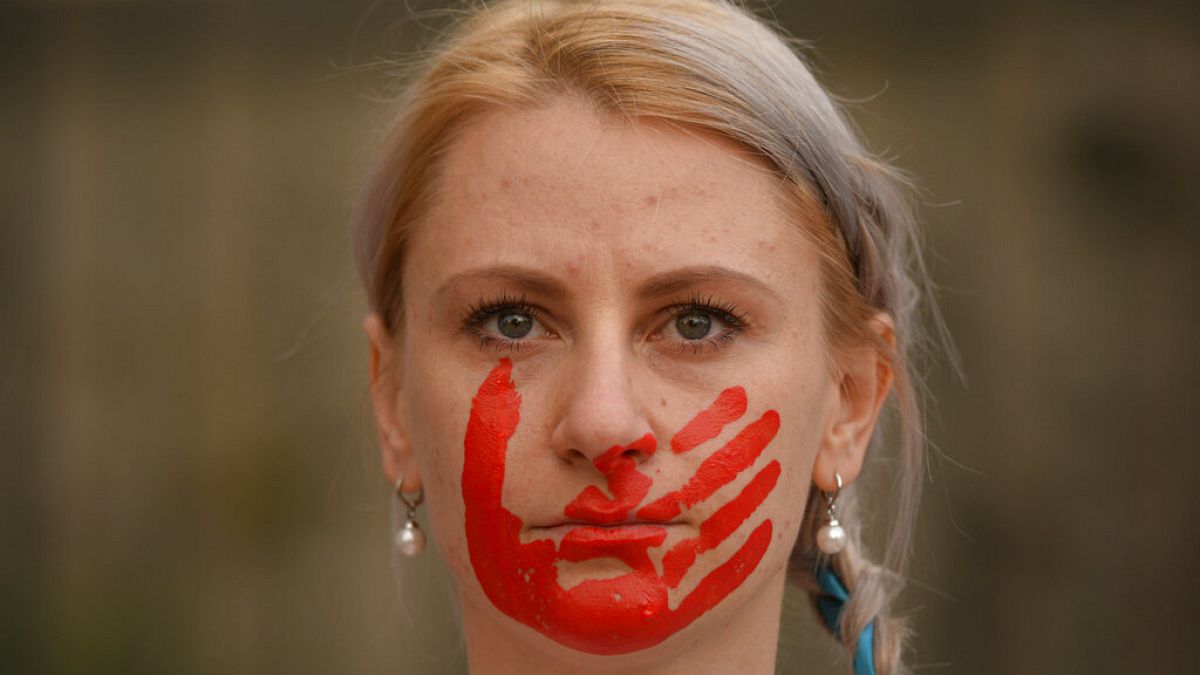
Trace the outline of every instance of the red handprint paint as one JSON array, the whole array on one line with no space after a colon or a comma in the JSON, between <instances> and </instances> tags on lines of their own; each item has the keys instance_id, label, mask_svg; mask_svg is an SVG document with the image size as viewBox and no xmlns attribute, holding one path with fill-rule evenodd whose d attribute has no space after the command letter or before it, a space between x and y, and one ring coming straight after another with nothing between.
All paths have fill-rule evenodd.
<instances>
[{"instance_id":1,"label":"red handprint paint","mask_svg":"<svg viewBox=\"0 0 1200 675\"><path fill-rule=\"evenodd\" d=\"M557 549L550 538L521 543L522 520L501 504L507 446L519 421L520 397L511 378L512 362L503 358L478 388L467 427L462 482L469 554L479 582L493 604L506 614L565 645L594 654L621 654L657 645L723 600L753 572L771 542L772 524L768 518L757 525L739 549L721 565L707 574L674 610L668 606L668 590L679 585L698 555L715 547L746 522L775 486L781 471L777 460L769 463L732 499L701 524L699 536L679 542L664 554L662 575L655 570L647 550L664 545L667 529L644 521L666 522L705 499L750 467L779 429L778 413L769 410L702 463L698 471L684 486L636 512L641 523L629 522L629 515L647 495L652 481L625 452L633 448L648 456L658 447L652 435L610 449L593 462L606 478L611 498L592 485L564 508L565 519L595 524L571 528ZM746 413L745 390L735 387L723 391L711 407L700 413L670 441L675 453L686 452L719 435L723 428ZM630 566L630 572L615 578L585 581L567 590L557 582L558 561L578 562L597 558L615 558Z\"/></svg>"}]
</instances>

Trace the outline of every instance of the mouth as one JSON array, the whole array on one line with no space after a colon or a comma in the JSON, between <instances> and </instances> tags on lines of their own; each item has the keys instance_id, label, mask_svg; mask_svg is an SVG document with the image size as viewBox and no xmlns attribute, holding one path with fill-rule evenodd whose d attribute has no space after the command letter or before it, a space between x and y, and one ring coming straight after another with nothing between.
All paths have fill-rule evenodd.
<instances>
[{"instance_id":1,"label":"mouth","mask_svg":"<svg viewBox=\"0 0 1200 675\"><path fill-rule=\"evenodd\" d=\"M627 522L601 524L581 521L568 521L530 528L532 538L552 540L563 560L578 562L598 558L616 558L626 561L631 567L640 568L648 566L647 551L662 546L672 532L677 539L686 537L687 524L678 520L666 523L632 520Z\"/></svg>"},{"instance_id":2,"label":"mouth","mask_svg":"<svg viewBox=\"0 0 1200 675\"><path fill-rule=\"evenodd\" d=\"M668 537L669 531L686 527L683 522L653 523L642 521L597 524L590 522L569 521L530 529L535 538L554 540L561 561L580 563L597 559L615 559L624 562L631 570L650 573L654 571L648 552L652 548L662 546Z\"/></svg>"},{"instance_id":3,"label":"mouth","mask_svg":"<svg viewBox=\"0 0 1200 675\"><path fill-rule=\"evenodd\" d=\"M601 523L573 520L546 525L530 527L530 534L538 538L548 538L558 541L569 539L573 541L600 544L607 542L634 542L647 541L664 538L668 531L683 526L683 522L655 522L638 520L615 523Z\"/></svg>"}]
</instances>

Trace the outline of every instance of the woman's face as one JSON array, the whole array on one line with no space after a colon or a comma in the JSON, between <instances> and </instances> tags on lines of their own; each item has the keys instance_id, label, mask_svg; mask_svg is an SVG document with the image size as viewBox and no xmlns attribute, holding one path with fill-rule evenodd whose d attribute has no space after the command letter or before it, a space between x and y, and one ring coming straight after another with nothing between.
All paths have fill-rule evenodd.
<instances>
[{"instance_id":1,"label":"woman's face","mask_svg":"<svg viewBox=\"0 0 1200 675\"><path fill-rule=\"evenodd\" d=\"M754 601L778 603L786 562L803 514L814 462L839 406L838 384L822 344L817 254L782 210L779 180L728 141L650 121L628 124L604 120L576 100L564 98L544 109L493 111L464 126L445 158L436 204L410 236L403 275L405 317L394 360L399 391L394 413L413 455L396 460L420 475L439 545L461 587L467 616L531 629L568 647L597 654L625 653L654 646L680 631L719 626Z\"/></svg>"}]
</instances>

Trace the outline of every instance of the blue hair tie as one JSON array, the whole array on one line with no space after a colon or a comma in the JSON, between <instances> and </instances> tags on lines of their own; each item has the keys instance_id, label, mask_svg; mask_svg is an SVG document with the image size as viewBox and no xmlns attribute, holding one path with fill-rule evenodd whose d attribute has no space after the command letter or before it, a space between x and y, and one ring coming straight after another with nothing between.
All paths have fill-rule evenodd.
<instances>
[{"instance_id":1,"label":"blue hair tie","mask_svg":"<svg viewBox=\"0 0 1200 675\"><path fill-rule=\"evenodd\" d=\"M831 566L826 565L817 569L815 574L821 593L817 599L818 610L832 633L840 640L841 636L839 623L844 605L850 598L843 584L834 572ZM875 621L873 620L864 627L857 641L854 653L853 665L855 675L876 675L873 650Z\"/></svg>"}]
</instances>

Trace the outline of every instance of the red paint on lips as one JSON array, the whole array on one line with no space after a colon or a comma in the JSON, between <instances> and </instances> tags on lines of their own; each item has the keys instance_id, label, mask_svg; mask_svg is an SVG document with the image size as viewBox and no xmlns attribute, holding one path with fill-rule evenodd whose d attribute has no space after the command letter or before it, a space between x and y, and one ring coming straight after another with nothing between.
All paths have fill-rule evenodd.
<instances>
[{"instance_id":1,"label":"red paint on lips","mask_svg":"<svg viewBox=\"0 0 1200 675\"><path fill-rule=\"evenodd\" d=\"M773 489L779 463L771 462L732 501L700 525L700 542L686 539L666 554L674 561L666 576L657 574L644 556L649 547L665 543L666 529L654 525L610 527L582 526L567 534L559 551L550 539L520 542L524 522L501 504L507 446L519 421L520 398L511 379L512 361L503 358L477 390L467 427L462 482L469 556L479 582L491 602L504 613L567 646L595 654L628 653L659 644L723 600L749 577L769 547L772 536L772 521L762 520L727 560L704 576L673 610L668 605L668 587L674 587L691 566L697 553L715 546L740 526ZM633 459L615 447L597 459L597 468L607 477L611 500L596 488L582 492L571 505L594 517L587 520L598 523L634 508L647 492L650 479L639 472ZM729 482L753 462L778 429L778 415L769 410L749 428L712 456L752 458L739 469L727 462L722 471L706 470L707 459L685 487L693 490L677 501L692 506ZM557 561L586 556L596 552L625 560L632 572L609 579L590 579L566 590L557 581ZM653 452L653 438L648 436L623 448ZM723 391L721 397L736 398L738 387ZM705 432L715 438L721 430L710 425ZM718 419L722 425L737 418L726 414ZM694 421L685 428L705 426Z\"/></svg>"},{"instance_id":2,"label":"red paint on lips","mask_svg":"<svg viewBox=\"0 0 1200 675\"><path fill-rule=\"evenodd\" d=\"M662 545L668 533L663 526L631 524L617 527L579 526L572 529L566 534L559 548L559 554L562 560L573 562L580 562L600 558L610 557L620 560L636 571L648 573L654 572L648 553L648 548Z\"/></svg>"}]
</instances>

